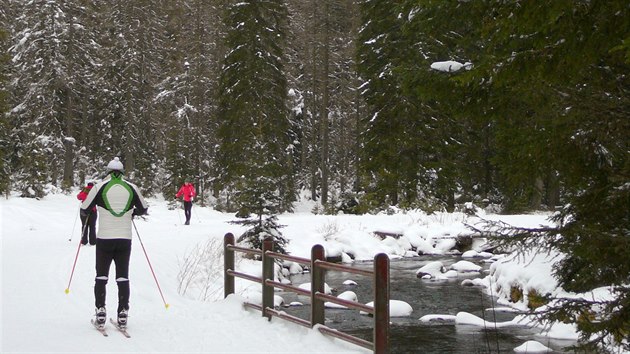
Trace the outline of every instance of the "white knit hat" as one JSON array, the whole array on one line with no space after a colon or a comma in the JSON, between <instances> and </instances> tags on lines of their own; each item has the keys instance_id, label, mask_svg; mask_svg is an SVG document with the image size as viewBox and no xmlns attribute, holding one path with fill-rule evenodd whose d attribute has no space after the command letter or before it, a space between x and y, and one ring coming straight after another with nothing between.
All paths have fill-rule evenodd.
<instances>
[{"instance_id":1,"label":"white knit hat","mask_svg":"<svg viewBox=\"0 0 630 354\"><path fill-rule=\"evenodd\" d=\"M107 169L111 171L122 171L125 169L121 161L120 163L119 157L116 157L112 160L111 160L107 166Z\"/></svg>"}]
</instances>

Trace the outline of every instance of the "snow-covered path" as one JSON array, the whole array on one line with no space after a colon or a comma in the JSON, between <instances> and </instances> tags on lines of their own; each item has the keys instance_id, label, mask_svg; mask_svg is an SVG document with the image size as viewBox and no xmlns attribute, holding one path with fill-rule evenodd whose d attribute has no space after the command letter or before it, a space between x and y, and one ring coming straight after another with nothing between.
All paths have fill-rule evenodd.
<instances>
[{"instance_id":1,"label":"snow-covered path","mask_svg":"<svg viewBox=\"0 0 630 354\"><path fill-rule=\"evenodd\" d=\"M125 338L110 327L110 336L105 338L92 328L89 322L93 312L94 247L81 247L69 294L65 293L79 240L80 221L76 222L73 240L69 241L79 204L73 196L51 195L40 201L17 198L0 201L1 251L2 255L1 330L0 353L44 352L49 353L254 353L365 353L365 350L278 319L269 322L256 312L243 310L240 297L236 296L215 302L203 302L177 294L178 274L182 258L194 247L211 237L221 238L227 231L238 232L238 227L227 223L228 215L197 207L190 226L181 225L177 211L167 209L163 201L151 200L149 221L136 220L137 227L169 307L165 308L135 232L130 269L131 293L129 328L132 339ZM117 303L115 285L111 280L108 286L107 304L112 313Z\"/></svg>"}]
</instances>

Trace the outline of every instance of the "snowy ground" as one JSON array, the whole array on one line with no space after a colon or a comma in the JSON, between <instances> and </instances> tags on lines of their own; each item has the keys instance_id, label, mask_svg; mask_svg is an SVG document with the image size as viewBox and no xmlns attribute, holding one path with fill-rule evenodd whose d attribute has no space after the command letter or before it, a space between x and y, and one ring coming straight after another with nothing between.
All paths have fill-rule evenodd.
<instances>
[{"instance_id":1,"label":"snowy ground","mask_svg":"<svg viewBox=\"0 0 630 354\"><path fill-rule=\"evenodd\" d=\"M75 222L79 204L73 195L52 194L39 201L14 197L0 200L0 219L2 263L1 324L0 353L44 352L75 353L89 352L168 353L366 353L363 349L279 319L268 321L255 311L244 310L241 305L244 298L256 293L258 288L245 281L237 282L237 296L222 300L222 261L219 254L205 264L207 280L202 283L191 281L185 294L182 290L183 283L179 278L188 259L208 245L216 252L224 234L231 231L238 236L244 229L228 223L234 216L195 206L190 227L182 225L183 212L168 209L166 201L151 198L148 220L136 220L137 227L162 290L168 309L160 295L140 243L135 234L130 268L131 294L129 329L132 339L127 339L109 328L110 338L103 337L89 325L93 310L94 247L81 247L75 272L67 294L68 284L79 241L80 221ZM283 215L278 220L286 227L281 230L289 241L288 252L300 257L308 257L313 244L324 244L329 255L354 254L357 259L370 260L377 252L384 252L393 257L409 256L410 245L436 253L443 253L451 240L434 241L439 237L467 232L463 224L466 218L463 214L441 214L430 216L419 213L398 213L393 215L337 216L312 215L309 206L302 206L296 213ZM502 216L503 220L523 226L537 226L545 222L545 215L523 215L519 216ZM380 240L371 233L376 230L402 233L403 238ZM113 310L117 304L115 283L108 284L108 307ZM243 259L239 266L252 273L260 272L259 265ZM520 278L522 271L511 270L511 275L502 282ZM576 336L570 329L564 329L561 336ZM538 282L545 283L549 276L538 276ZM476 322L464 315L457 315L468 322Z\"/></svg>"}]
</instances>

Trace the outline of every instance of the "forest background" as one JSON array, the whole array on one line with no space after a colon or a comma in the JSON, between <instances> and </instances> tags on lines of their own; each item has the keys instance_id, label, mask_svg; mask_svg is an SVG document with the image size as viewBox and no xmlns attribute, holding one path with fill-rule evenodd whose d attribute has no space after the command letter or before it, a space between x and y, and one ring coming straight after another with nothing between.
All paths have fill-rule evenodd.
<instances>
[{"instance_id":1,"label":"forest background","mask_svg":"<svg viewBox=\"0 0 630 354\"><path fill-rule=\"evenodd\" d=\"M129 179L140 186L146 196L161 194L170 199L185 178L197 184L201 203L246 217L257 202L267 214L291 210L292 202L304 194L321 205L316 212L367 213L395 208L451 211L464 204L495 205L503 212L554 210L558 228L509 233L515 241L556 249L566 255L555 268L562 287L573 292L601 286L615 286L616 300L606 304L572 304L553 316L578 323L584 334L603 332L627 344L630 314L630 145L630 3L624 0L596 1L557 1L307 0L90 0L1 0L0 19L0 191L8 197L13 190L23 197L40 198L51 192L65 192L103 176L104 165L115 156L121 156ZM433 63L452 61L447 71Z\"/></svg>"},{"instance_id":2,"label":"forest background","mask_svg":"<svg viewBox=\"0 0 630 354\"><path fill-rule=\"evenodd\" d=\"M504 211L524 211L565 205L567 196L586 187L601 174L615 175L628 170L628 77L630 56L628 3L621 1L593 2L555 1L551 4L493 1L238 1L213 0L125 1L26 1L4 0L2 8L2 93L0 191L17 190L27 197L42 197L50 185L66 190L98 177L112 156L121 156L131 178L150 196L161 192L170 197L185 178L192 179L217 209L238 209L238 192L261 186L279 193L282 210L287 210L298 193L305 190L330 211L362 212L392 206L451 209L464 202L501 205ZM466 63L465 69L449 72L432 70L431 63L448 60Z\"/></svg>"}]
</instances>

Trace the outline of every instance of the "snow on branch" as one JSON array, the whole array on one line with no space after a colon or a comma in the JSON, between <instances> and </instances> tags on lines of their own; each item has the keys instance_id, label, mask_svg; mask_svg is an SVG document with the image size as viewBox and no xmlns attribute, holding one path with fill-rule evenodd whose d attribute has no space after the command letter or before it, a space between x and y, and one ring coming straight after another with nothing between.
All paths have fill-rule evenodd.
<instances>
[{"instance_id":1,"label":"snow on branch","mask_svg":"<svg viewBox=\"0 0 630 354\"><path fill-rule=\"evenodd\" d=\"M443 61L439 62L435 62L431 64L431 69L443 72L456 72L463 68L466 70L470 70L472 68L473 64L469 62L463 64L456 61Z\"/></svg>"}]
</instances>

